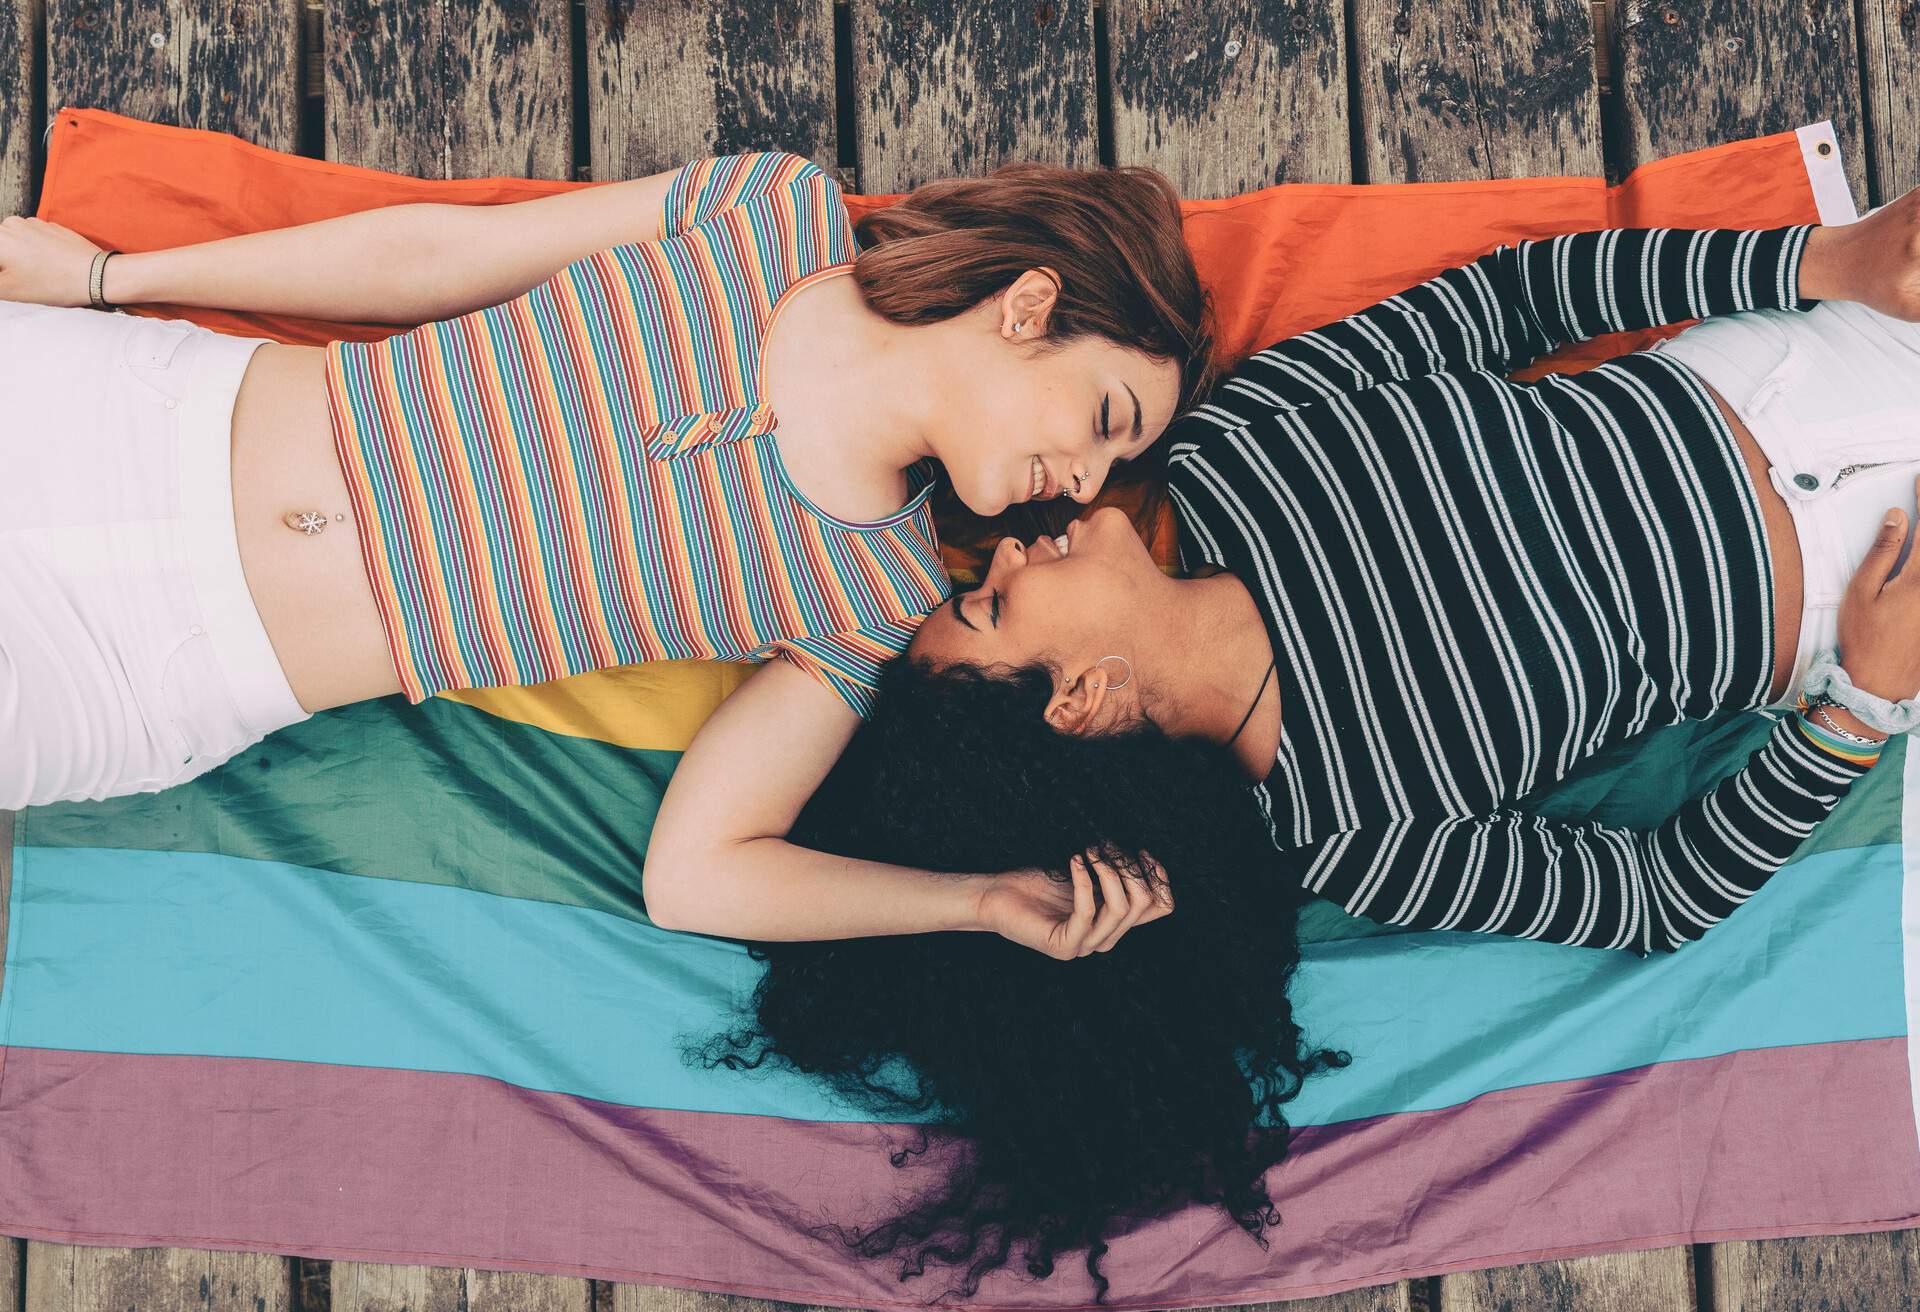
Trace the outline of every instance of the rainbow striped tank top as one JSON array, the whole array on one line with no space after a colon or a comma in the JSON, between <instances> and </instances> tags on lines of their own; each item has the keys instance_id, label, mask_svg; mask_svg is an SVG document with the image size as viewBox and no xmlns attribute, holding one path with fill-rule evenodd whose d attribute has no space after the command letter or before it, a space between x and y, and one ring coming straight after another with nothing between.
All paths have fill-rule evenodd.
<instances>
[{"instance_id":1,"label":"rainbow striped tank top","mask_svg":"<svg viewBox=\"0 0 1920 1312\"><path fill-rule=\"evenodd\" d=\"M920 619L948 594L925 485L896 515L875 524L844 523L813 506L791 483L773 439L777 419L758 392L760 348L782 297L821 271L852 261L857 247L837 185L815 164L772 152L699 161L681 170L667 196L662 240L613 248L581 259L518 299L374 343L329 345L326 372L333 429L373 587L404 691L415 702L444 689L535 683L618 664L668 658L789 659L864 713L881 665L904 649Z\"/></svg>"}]
</instances>

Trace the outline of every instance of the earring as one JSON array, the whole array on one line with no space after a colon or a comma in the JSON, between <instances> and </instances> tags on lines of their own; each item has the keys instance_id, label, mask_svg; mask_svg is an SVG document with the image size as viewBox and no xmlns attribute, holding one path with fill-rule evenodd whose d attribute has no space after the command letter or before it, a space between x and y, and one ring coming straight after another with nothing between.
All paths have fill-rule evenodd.
<instances>
[{"instance_id":1,"label":"earring","mask_svg":"<svg viewBox=\"0 0 1920 1312\"><path fill-rule=\"evenodd\" d=\"M1104 656L1096 664L1096 668L1109 660L1120 660L1126 667L1126 676L1121 682L1109 685L1109 690L1117 690L1126 686L1131 682L1132 672L1130 663L1125 657L1117 655Z\"/></svg>"},{"instance_id":2,"label":"earring","mask_svg":"<svg viewBox=\"0 0 1920 1312\"><path fill-rule=\"evenodd\" d=\"M1072 476L1074 484L1074 493L1077 495L1081 490L1084 479L1081 474L1074 472Z\"/></svg>"},{"instance_id":3,"label":"earring","mask_svg":"<svg viewBox=\"0 0 1920 1312\"><path fill-rule=\"evenodd\" d=\"M1013 330L1015 334L1021 333L1024 329L1024 322L1015 323Z\"/></svg>"}]
</instances>

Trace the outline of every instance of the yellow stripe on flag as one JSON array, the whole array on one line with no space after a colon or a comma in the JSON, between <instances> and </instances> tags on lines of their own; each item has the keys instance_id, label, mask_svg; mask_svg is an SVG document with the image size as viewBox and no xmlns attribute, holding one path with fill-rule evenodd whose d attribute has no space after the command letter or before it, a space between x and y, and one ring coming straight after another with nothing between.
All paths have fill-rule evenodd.
<instances>
[{"instance_id":1,"label":"yellow stripe on flag","mask_svg":"<svg viewBox=\"0 0 1920 1312\"><path fill-rule=\"evenodd\" d=\"M450 691L439 695L499 717L556 733L630 748L684 751L708 715L757 668L750 664L704 660L678 660L616 667L532 686Z\"/></svg>"}]
</instances>

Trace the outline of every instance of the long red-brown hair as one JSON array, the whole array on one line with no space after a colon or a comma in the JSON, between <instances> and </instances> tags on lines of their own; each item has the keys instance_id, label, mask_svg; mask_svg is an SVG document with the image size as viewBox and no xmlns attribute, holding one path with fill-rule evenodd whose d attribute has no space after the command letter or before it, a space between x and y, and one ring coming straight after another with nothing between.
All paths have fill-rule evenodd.
<instances>
[{"instance_id":1,"label":"long red-brown hair","mask_svg":"<svg viewBox=\"0 0 1920 1312\"><path fill-rule=\"evenodd\" d=\"M1183 233L1179 194L1159 172L1139 167L1088 170L1014 163L981 178L929 182L894 204L863 216L855 227L861 248L853 274L870 309L903 326L941 322L966 312L1007 290L1025 271L1044 267L1057 273L1060 288L1040 350L1091 335L1181 367L1180 410L1200 399L1213 380L1212 314ZM1021 506L988 522L970 514L944 485L938 506L944 540L954 546L976 549L1007 533L1053 532L1079 512L1074 502ZM1113 483L1146 486L1129 497L1144 529L1158 521L1164 449L1160 444L1116 471Z\"/></svg>"}]
</instances>

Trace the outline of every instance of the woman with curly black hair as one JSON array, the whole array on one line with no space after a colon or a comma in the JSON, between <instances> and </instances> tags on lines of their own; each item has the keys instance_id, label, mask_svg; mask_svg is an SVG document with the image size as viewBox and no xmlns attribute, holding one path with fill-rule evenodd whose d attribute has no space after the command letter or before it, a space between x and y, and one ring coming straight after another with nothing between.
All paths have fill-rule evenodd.
<instances>
[{"instance_id":1,"label":"woman with curly black hair","mask_svg":"<svg viewBox=\"0 0 1920 1312\"><path fill-rule=\"evenodd\" d=\"M1163 575L1121 513L1104 510L1030 546L1003 540L982 583L929 616L880 698L851 771L873 792L817 804L815 836L913 890L934 890L916 864L971 871L1047 865L1062 915L1072 852L1153 853L1132 878L1171 888L1180 905L1089 966L1025 958L986 935L773 949L749 1049L909 1105L951 1104L955 1126L982 1137L941 1194L857 1239L861 1251L964 1263L967 1285L1018 1250L1036 1273L1081 1245L1095 1269L1115 1221L1197 1198L1221 1202L1253 1233L1272 1220L1256 1168L1281 1149L1236 1147L1322 1057L1304 1056L1283 995L1295 948L1291 900L1302 886L1377 920L1650 953L1697 938L1755 894L1876 759L1886 735L1920 725L1920 571L1902 567L1920 451L1920 192L1846 229L1588 232L1503 249L1327 327L1277 343L1232 373L1212 400L1170 429L1169 479L1187 576ZM1764 706L1788 712L1746 766L1647 831L1547 820L1521 803L1592 756L1659 725ZM1674 341L1579 374L1520 384L1507 375L1570 340L1704 317ZM952 922L1023 942L1004 875L971 879L975 911ZM903 892L896 934L915 926ZM1103 917L1121 900L1103 881Z\"/></svg>"},{"instance_id":2,"label":"woman with curly black hair","mask_svg":"<svg viewBox=\"0 0 1920 1312\"><path fill-rule=\"evenodd\" d=\"M1275 344L1232 372L1212 399L1170 429L1169 480L1188 578L1165 578L1117 514L1080 520L1069 539L1001 543L983 585L925 620L909 652L927 667L1042 671L1053 687L1042 716L1061 735L1127 735L1143 724L1232 748L1269 819L1271 841L1307 888L1373 920L1647 953L1695 941L1759 890L1878 757L1886 736L1920 724L1920 573L1902 568L1920 449L1920 192L1848 227L1737 231L1612 230L1505 247L1341 321ZM1654 727L1763 706L1789 712L1744 767L1649 830L1549 821L1520 804L1595 754ZM1506 376L1567 341L1689 318L1705 320L1654 348L1582 372L1517 383Z\"/></svg>"},{"instance_id":3,"label":"woman with curly black hair","mask_svg":"<svg viewBox=\"0 0 1920 1312\"><path fill-rule=\"evenodd\" d=\"M896 1257L907 1276L936 1261L959 1269L958 1292L971 1295L987 1272L1014 1260L1037 1278L1050 1274L1061 1254L1080 1251L1102 1297L1108 1284L1099 1267L1118 1218L1154 1216L1188 1202L1218 1204L1255 1238L1279 1218L1262 1177L1288 1150L1283 1108L1309 1073L1345 1058L1305 1047L1287 993L1299 955L1295 924L1303 893L1283 876L1232 755L1209 743L1168 739L1150 729L1123 737L1062 737L1041 719L1052 688L1045 676L935 678L908 661L884 673L879 703L893 710L861 734L793 829L792 840L827 851L954 872L1042 869L1060 872L1029 895L1071 902L1067 871L1082 848L1151 853L1179 873L1178 913L1138 927L1119 950L1064 962L990 934L950 933L759 945L768 970L754 998L751 1023L706 1047L708 1063L755 1066L769 1060L824 1079L864 1109L934 1122L926 1142L896 1154L895 1164L938 1177L903 1214L841 1236L858 1254ZM1167 894L1156 866L1139 864L1132 882Z\"/></svg>"}]
</instances>

